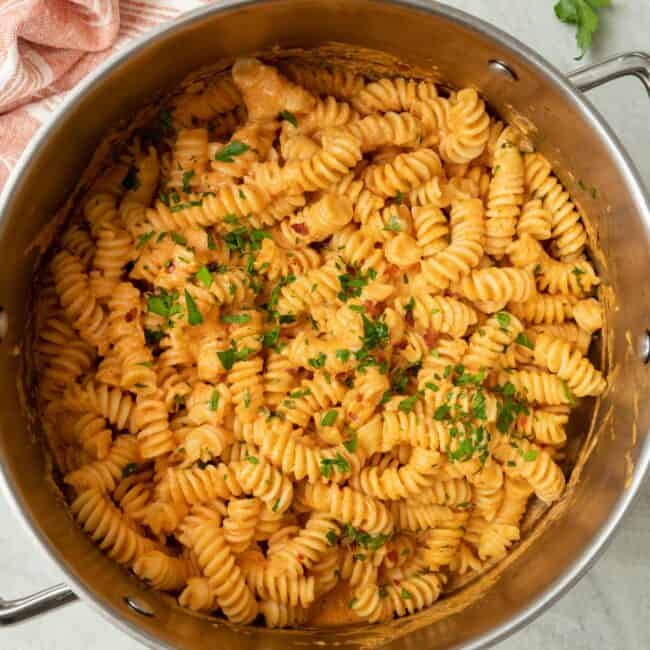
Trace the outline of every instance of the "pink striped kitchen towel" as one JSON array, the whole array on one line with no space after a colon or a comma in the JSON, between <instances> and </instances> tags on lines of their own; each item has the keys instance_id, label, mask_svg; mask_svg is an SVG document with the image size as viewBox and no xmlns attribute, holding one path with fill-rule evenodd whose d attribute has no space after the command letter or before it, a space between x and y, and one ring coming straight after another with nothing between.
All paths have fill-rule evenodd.
<instances>
[{"instance_id":1,"label":"pink striped kitchen towel","mask_svg":"<svg viewBox=\"0 0 650 650\"><path fill-rule=\"evenodd\" d=\"M69 90L105 58L155 26L172 19L179 14L205 4L211 0L0 0L0 190L25 148L40 127L51 119Z\"/></svg>"}]
</instances>

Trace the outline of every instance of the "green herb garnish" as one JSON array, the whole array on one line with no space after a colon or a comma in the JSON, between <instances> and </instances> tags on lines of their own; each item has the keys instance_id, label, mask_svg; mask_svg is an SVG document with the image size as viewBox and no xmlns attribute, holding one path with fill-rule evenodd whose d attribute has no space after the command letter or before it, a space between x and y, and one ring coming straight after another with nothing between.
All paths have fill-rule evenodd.
<instances>
[{"instance_id":1,"label":"green herb garnish","mask_svg":"<svg viewBox=\"0 0 650 650\"><path fill-rule=\"evenodd\" d=\"M219 151L215 155L215 160L226 163L234 163L234 157L242 154L249 150L250 147L246 144L239 141L233 140Z\"/></svg>"}]
</instances>

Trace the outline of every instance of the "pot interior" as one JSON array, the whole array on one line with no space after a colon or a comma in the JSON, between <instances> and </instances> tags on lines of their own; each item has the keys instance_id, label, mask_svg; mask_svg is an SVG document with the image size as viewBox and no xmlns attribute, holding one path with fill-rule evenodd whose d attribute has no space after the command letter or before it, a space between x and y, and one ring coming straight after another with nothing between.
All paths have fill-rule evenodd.
<instances>
[{"instance_id":1,"label":"pot interior","mask_svg":"<svg viewBox=\"0 0 650 650\"><path fill-rule=\"evenodd\" d=\"M640 397L650 377L635 348L650 323L645 275L650 265L648 212L644 197L624 157L591 112L548 70L539 66L507 39L496 40L496 32L461 14L431 3L383 2L379 0L277 0L273 2L245 2L204 9L156 35L110 65L78 94L35 146L5 194L0 234L4 272L0 276L0 303L8 320L8 331L0 349L0 373L6 385L0 396L0 456L9 487L27 522L71 578L72 589L90 596L103 611L150 643L189 649L203 647L208 640L223 647L282 647L318 643L348 646L383 645L403 648L407 643L439 649L497 638L567 582L567 574L582 566L607 534L642 477L649 451L646 438L650 409ZM38 438L38 422L17 405L30 397L17 390L15 379L21 372L21 347L30 312L28 297L39 250L31 245L67 199L107 131L165 93L193 70L219 61L223 66L235 57L264 50L270 58L300 57L360 67L375 74L426 75L451 86L473 86L479 89L496 113L526 129L537 149L545 153L597 232L594 253L601 273L619 300L608 311L607 365L616 381L595 411L588 457L584 448L581 481L575 477L568 496L548 513L548 524L518 548L497 582L498 570L488 574L483 581L417 615L385 625L293 631L244 628L191 615L176 607L172 598L152 592L105 557L75 525L48 478L47 461ZM576 435L586 436L591 424L587 415L575 423ZM504 62L514 74L508 76L494 61ZM129 605L129 600L148 612L144 616ZM482 591L488 591L479 601L464 607Z\"/></svg>"}]
</instances>

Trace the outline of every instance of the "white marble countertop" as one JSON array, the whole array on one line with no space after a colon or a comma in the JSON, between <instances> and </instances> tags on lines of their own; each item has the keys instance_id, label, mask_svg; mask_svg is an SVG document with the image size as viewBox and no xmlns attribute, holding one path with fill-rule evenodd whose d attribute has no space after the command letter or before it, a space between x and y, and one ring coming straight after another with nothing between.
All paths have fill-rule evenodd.
<instances>
[{"instance_id":1,"label":"white marble countertop","mask_svg":"<svg viewBox=\"0 0 650 650\"><path fill-rule=\"evenodd\" d=\"M580 583L548 611L525 629L497 646L499 650L543 650L551 649L596 650L607 648L619 650L640 650L650 648L650 559L650 481L645 487L610 547L597 564ZM143 647L113 627L85 604L77 603L27 623L0 631L0 647L4 650L137 650ZM553 13L554 0L448 0L448 4L492 22L538 51L563 71L569 71L578 66L573 59L577 51L573 29L559 23ZM0 554L1 596L15 598L61 581L59 573L35 546L15 520L6 503L0 501ZM640 83L632 79L617 82L591 93L590 97L618 134L645 178L650 178L650 103ZM650 3L645 0L614 0L616 8L608 12L594 47L584 62L595 61L625 50L650 50Z\"/></svg>"}]
</instances>

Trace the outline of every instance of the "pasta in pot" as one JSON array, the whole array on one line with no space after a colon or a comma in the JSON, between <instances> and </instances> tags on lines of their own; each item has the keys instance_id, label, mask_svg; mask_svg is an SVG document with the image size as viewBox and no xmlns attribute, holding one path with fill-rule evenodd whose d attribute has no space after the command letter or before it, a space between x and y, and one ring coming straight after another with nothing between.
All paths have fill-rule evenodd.
<instances>
[{"instance_id":1,"label":"pasta in pot","mask_svg":"<svg viewBox=\"0 0 650 650\"><path fill-rule=\"evenodd\" d=\"M237 60L231 70L174 98L154 147L137 133L126 152L90 187L76 218L59 239L37 299L35 347L41 420L76 520L103 550L155 589L174 593L183 607L249 625L259 616L269 628L308 624L314 604L334 596L347 598L350 620L381 622L431 606L458 578L480 573L485 562L501 559L522 538L522 521L532 498L549 505L561 498L567 481L557 455L570 436L569 416L578 399L602 395L608 379L587 357L592 335L604 326L597 271L584 254L586 231L577 208L542 154L521 148L522 134L490 116L476 89L441 94L433 82L401 78L368 79L348 71L291 63L280 69L250 58Z\"/></svg>"}]
</instances>

